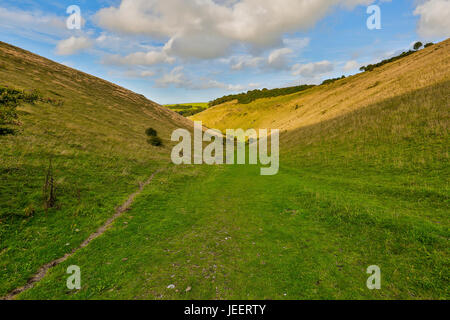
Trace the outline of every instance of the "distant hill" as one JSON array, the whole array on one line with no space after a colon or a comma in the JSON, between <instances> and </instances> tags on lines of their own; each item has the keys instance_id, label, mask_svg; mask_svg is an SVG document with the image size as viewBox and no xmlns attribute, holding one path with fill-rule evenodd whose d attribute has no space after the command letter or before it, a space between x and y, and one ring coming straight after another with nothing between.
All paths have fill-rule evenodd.
<instances>
[{"instance_id":1,"label":"distant hill","mask_svg":"<svg viewBox=\"0 0 450 320\"><path fill-rule=\"evenodd\" d=\"M342 79L337 79L326 85L317 86L301 92L276 97L259 99L247 104L241 103L235 100L216 106L194 116L190 119L203 121L205 125L211 128L223 129L239 127L246 128L277 128L283 131L292 130L335 118L353 111L396 96L409 93L450 79L450 39L388 63L384 63L375 68L371 68L372 72L365 72Z\"/></svg>"}]
</instances>

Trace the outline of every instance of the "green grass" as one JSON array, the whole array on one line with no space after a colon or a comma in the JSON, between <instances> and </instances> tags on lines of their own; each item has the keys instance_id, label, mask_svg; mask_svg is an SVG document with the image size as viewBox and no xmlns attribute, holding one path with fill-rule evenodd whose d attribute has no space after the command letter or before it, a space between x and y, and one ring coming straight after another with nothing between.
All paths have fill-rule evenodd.
<instances>
[{"instance_id":1,"label":"green grass","mask_svg":"<svg viewBox=\"0 0 450 320\"><path fill-rule=\"evenodd\" d=\"M15 135L0 136L0 297L23 284L43 265L61 256L75 248L113 214L116 207L123 203L152 172L169 162L168 154L171 146L169 133L176 128L185 127L185 119L173 114L140 96L110 83L55 63L0 42L0 85L21 90L38 90L42 96L65 101L61 106L39 101L34 104L21 103L18 109L18 125L14 126ZM57 200L56 207L44 213L43 188L50 159L53 163ZM164 147L153 147L146 142L145 130L153 126L164 140Z\"/></svg>"},{"instance_id":2,"label":"green grass","mask_svg":"<svg viewBox=\"0 0 450 320\"><path fill-rule=\"evenodd\" d=\"M448 298L448 261L446 254L448 231L444 226L434 224L421 217L411 215L425 210L439 211L430 204L413 205L406 200L399 203L397 197L388 194L396 189L387 185L383 190L373 189L362 181L338 182L325 176L316 176L304 170L282 171L276 177L260 177L258 167L237 166L222 168L196 169L162 174L109 233L53 271L33 289L23 294L20 298L93 299L373 299L413 299ZM82 271L83 287L79 292L69 292L65 287L66 267L74 264L79 265ZM374 263L382 269L382 291L371 291L366 288L366 268ZM166 289L169 284L174 284L176 289ZM189 293L184 292L187 287L193 288Z\"/></svg>"},{"instance_id":3,"label":"green grass","mask_svg":"<svg viewBox=\"0 0 450 320\"><path fill-rule=\"evenodd\" d=\"M277 176L259 176L259 166L199 166L171 167L161 173L110 231L61 265L51 270L50 274L34 288L21 295L21 299L320 299L449 299L449 240L448 137L447 127L449 116L444 93L449 90L449 82L379 103L339 119L290 133L295 137L295 146L291 145L289 133L281 138L281 169ZM70 291L65 288L66 267L76 264L82 269L82 290ZM371 265L379 265L382 273L382 289L373 291L366 288L366 268ZM395 136L391 133L404 125ZM173 283L176 289L166 289Z\"/></svg>"},{"instance_id":4,"label":"green grass","mask_svg":"<svg viewBox=\"0 0 450 320\"><path fill-rule=\"evenodd\" d=\"M354 111L282 132L280 143L280 173L274 176L260 176L260 166L174 166L168 163L169 141L160 149L146 144L145 128L154 127L162 138L168 137L172 129L187 124L151 104L144 113L140 96L125 92L99 81L76 74L81 82L95 82L72 89L73 70L57 69L70 75L60 87L37 87L44 94L58 93L66 103L58 108L47 104L25 105L20 108L21 133L0 138L0 296L23 284L40 266L71 251L114 214L114 210L157 168L165 168L107 232L48 273L35 287L19 295L18 299L449 299L449 155L449 80L368 103ZM5 69L0 75L9 75L8 85L28 90L51 81L45 61L37 65L0 53ZM53 159L59 205L46 214L42 208L42 189L49 158ZM66 268L71 265L81 266L82 290L70 292L66 287ZM371 265L381 266L382 290L370 291L366 286L366 268ZM236 116L235 127L251 124ZM35 81L30 73L37 69L43 81ZM362 74L364 88L375 81ZM275 101L288 104L292 97L281 97ZM26 217L30 205L36 209L34 215ZM329 86L347 85L339 80ZM106 88L117 95L104 95Z\"/></svg>"}]
</instances>

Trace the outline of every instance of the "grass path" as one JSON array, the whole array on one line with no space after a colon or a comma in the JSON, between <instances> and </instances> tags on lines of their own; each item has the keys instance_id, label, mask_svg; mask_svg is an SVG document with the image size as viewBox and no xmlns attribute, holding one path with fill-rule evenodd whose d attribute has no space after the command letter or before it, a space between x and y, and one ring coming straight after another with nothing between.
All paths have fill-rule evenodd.
<instances>
[{"instance_id":1,"label":"grass path","mask_svg":"<svg viewBox=\"0 0 450 320\"><path fill-rule=\"evenodd\" d=\"M149 185L157 173L163 170L158 170L152 174L144 183L140 184L139 189L134 193L120 206L116 209L115 214L104 223L96 232L91 234L78 248L73 249L70 253L66 253L63 257L59 258L48 263L41 267L36 274L27 281L26 285L15 289L5 296L0 299L1 300L13 300L21 293L34 287L34 285L42 279L47 273L50 269L62 263L68 259L78 251L84 248L90 244L93 240L97 238L103 234L111 227L115 220L121 216L125 211L129 210L136 197L140 194L147 185Z\"/></svg>"},{"instance_id":2,"label":"grass path","mask_svg":"<svg viewBox=\"0 0 450 320\"><path fill-rule=\"evenodd\" d=\"M434 212L443 217L440 207L436 203L419 200L420 205L402 206L399 202L410 202L416 195L396 195L394 186L388 185L382 190L376 189L376 180L351 178L339 182L327 176L305 170L290 168L282 169L276 177L261 177L257 166L237 166L219 167L195 166L191 167L172 167L157 177L135 202L130 210L117 219L113 227L106 233L53 269L33 288L17 297L23 299L293 299L382 299L448 298L448 275L443 271L448 270L448 229L446 224L432 223L420 212ZM80 266L82 274L82 290L70 292L65 286L68 275L64 272L70 264ZM367 266L380 265L382 272L382 290L372 292L366 288ZM173 283L174 289L166 288ZM373 188L366 186L372 182Z\"/></svg>"}]
</instances>

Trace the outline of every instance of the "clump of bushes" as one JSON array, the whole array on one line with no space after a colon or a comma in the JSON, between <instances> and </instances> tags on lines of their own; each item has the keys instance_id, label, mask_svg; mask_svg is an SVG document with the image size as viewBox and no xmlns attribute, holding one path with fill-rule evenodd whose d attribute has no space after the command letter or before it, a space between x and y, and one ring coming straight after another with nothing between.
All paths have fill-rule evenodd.
<instances>
[{"instance_id":1,"label":"clump of bushes","mask_svg":"<svg viewBox=\"0 0 450 320\"><path fill-rule=\"evenodd\" d=\"M7 125L19 125L18 118L17 107L22 103L28 103L33 104L40 99L41 96L37 90L33 90L29 92L22 90L15 89L4 86L0 86L0 126ZM9 128L0 127L0 135L13 134L15 131Z\"/></svg>"},{"instance_id":2,"label":"clump of bushes","mask_svg":"<svg viewBox=\"0 0 450 320\"><path fill-rule=\"evenodd\" d=\"M23 103L35 104L38 101L56 106L62 106L65 102L62 100L47 98L43 98L38 90L22 90L11 88L7 86L0 86L0 136L15 134L16 130L6 127L1 127L4 126L20 125L18 117L17 107Z\"/></svg>"},{"instance_id":3,"label":"clump of bushes","mask_svg":"<svg viewBox=\"0 0 450 320\"><path fill-rule=\"evenodd\" d=\"M145 132L147 136L152 137L153 137L157 136L157 132L156 130L152 128L147 128Z\"/></svg>"},{"instance_id":4,"label":"clump of bushes","mask_svg":"<svg viewBox=\"0 0 450 320\"><path fill-rule=\"evenodd\" d=\"M7 135L12 135L16 134L16 130L8 128L1 128L0 126L0 136Z\"/></svg>"},{"instance_id":5,"label":"clump of bushes","mask_svg":"<svg viewBox=\"0 0 450 320\"><path fill-rule=\"evenodd\" d=\"M30 92L14 89L7 87L0 87L0 125L11 124L15 124L18 118L17 112L17 108L20 104L24 102L33 104L40 99L40 95L38 91L34 90Z\"/></svg>"},{"instance_id":6,"label":"clump of bushes","mask_svg":"<svg viewBox=\"0 0 450 320\"><path fill-rule=\"evenodd\" d=\"M423 43L419 41L420 42L416 42L413 47L415 51L416 49L416 51L419 50L423 45Z\"/></svg>"},{"instance_id":7,"label":"clump of bushes","mask_svg":"<svg viewBox=\"0 0 450 320\"><path fill-rule=\"evenodd\" d=\"M145 130L146 135L150 138L146 141L153 146L154 146L158 147L163 145L162 140L159 136L158 138L158 134L156 130L152 128L149 128Z\"/></svg>"}]
</instances>

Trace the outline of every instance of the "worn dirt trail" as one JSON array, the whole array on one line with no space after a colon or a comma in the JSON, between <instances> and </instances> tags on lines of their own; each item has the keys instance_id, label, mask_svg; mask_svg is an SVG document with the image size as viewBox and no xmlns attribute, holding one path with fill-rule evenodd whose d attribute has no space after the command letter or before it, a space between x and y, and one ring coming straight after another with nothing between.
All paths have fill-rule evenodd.
<instances>
[{"instance_id":1,"label":"worn dirt trail","mask_svg":"<svg viewBox=\"0 0 450 320\"><path fill-rule=\"evenodd\" d=\"M140 184L139 189L135 193L131 194L127 200L120 206L116 209L115 214L106 221L97 231L93 233L78 247L74 249L69 253L66 254L62 257L52 261L44 265L39 269L35 275L30 278L24 286L15 289L5 296L0 299L1 300L13 300L21 293L35 286L35 284L45 277L45 276L50 269L62 263L72 256L78 251L89 245L89 243L103 234L110 228L115 220L120 217L123 213L129 209L137 196L142 192L145 187L151 183L156 174L162 171L162 169L159 169L152 174L144 183Z\"/></svg>"}]
</instances>

